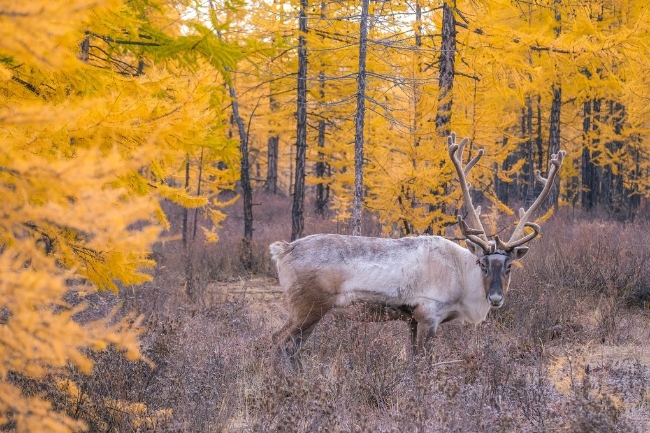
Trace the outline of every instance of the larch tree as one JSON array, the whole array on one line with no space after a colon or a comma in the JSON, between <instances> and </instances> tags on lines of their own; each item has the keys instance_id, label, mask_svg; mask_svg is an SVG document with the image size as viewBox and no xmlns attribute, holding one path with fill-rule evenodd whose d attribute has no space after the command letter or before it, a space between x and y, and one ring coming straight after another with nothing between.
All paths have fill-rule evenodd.
<instances>
[{"instance_id":1,"label":"larch tree","mask_svg":"<svg viewBox=\"0 0 650 433\"><path fill-rule=\"evenodd\" d=\"M222 137L219 116L212 110L221 98L212 85L216 72L198 68L185 76L175 61L187 47L166 23L159 27L165 7L145 1L128 2L75 0L63 2L0 3L0 91L4 96L0 105L0 174L2 191L0 233L1 298L0 341L0 426L21 431L67 431L83 429L83 423L59 413L38 396L22 395L14 379L22 377L70 384L66 374L68 365L89 373L93 366L88 353L113 346L134 360L141 357L137 340L139 318L113 316L82 325L72 318L85 307L69 305L62 297L73 288L79 295L105 289L117 291L119 285L135 285L151 279L145 270L153 264L148 252L162 230L171 227L159 205L162 197L190 207L206 206L207 197L191 194L172 176L198 145L216 161L229 161L236 152ZM232 185L232 173L218 173L201 194ZM214 214L215 224L222 217ZM208 236L214 227L206 228Z\"/></svg>"},{"instance_id":2,"label":"larch tree","mask_svg":"<svg viewBox=\"0 0 650 433\"><path fill-rule=\"evenodd\" d=\"M109 325L110 319L83 326L72 319L82 308L69 305L61 299L68 289L67 281L74 280L90 288L116 288L116 283L133 284L149 279L141 268L152 265L146 253L160 230L151 224L136 230L128 226L138 221L151 219L157 206L153 196L137 196L127 185L130 176L151 158L153 136L147 125L139 131L143 137L143 146L138 148L116 146L109 128L120 126L134 131L121 117L136 105L136 100L114 91L102 92L91 84L96 79L107 89L114 85L137 96L143 92L116 75L91 68L78 60L78 45L84 38L80 29L64 23L87 23L93 6L98 2L69 1L19 5L9 2L1 4L0 26L1 90L4 96L0 108L0 138L3 144L0 154L3 217L0 226L0 246L2 314L0 329L0 425L23 431L67 431L79 429L84 424L54 411L50 404L34 396L25 396L11 379L17 375L41 379L51 375L60 378L68 361L86 372L92 370L92 363L84 351L102 349L110 345L126 351L131 359L139 358L136 327L126 318Z\"/></svg>"},{"instance_id":3,"label":"larch tree","mask_svg":"<svg viewBox=\"0 0 650 433\"><path fill-rule=\"evenodd\" d=\"M322 218L326 216L329 198L329 188L328 179L332 173L325 154L322 150L325 148L327 123L324 116L318 119L318 130L317 143L318 151L315 163L316 193L315 200L315 214ZM321 69L318 74L318 100L321 104L325 102L325 64L321 61ZM325 1L321 0L320 5L320 14L319 18L322 20L326 19L326 15L327 5ZM323 37L321 34L320 38L322 42Z\"/></svg>"},{"instance_id":4,"label":"larch tree","mask_svg":"<svg viewBox=\"0 0 650 433\"><path fill-rule=\"evenodd\" d=\"M298 57L301 34L306 41L309 34L302 34L300 27L300 6L298 2L291 3L258 1L250 3L249 14L238 23L239 31L233 35L242 43L245 37L249 55L245 61L239 63L233 73L240 95L239 99L244 118L251 119L248 123L251 162L255 169L256 175L251 177L253 185L260 185L266 192L293 195L296 183L296 149L298 126L286 120L297 116L298 105L297 100L299 80L296 79L299 62ZM306 122L304 134L308 134ZM249 116L254 113L255 121Z\"/></svg>"},{"instance_id":5,"label":"larch tree","mask_svg":"<svg viewBox=\"0 0 650 433\"><path fill-rule=\"evenodd\" d=\"M308 28L307 12L308 4L308 0L300 0L299 13L299 31L297 53L298 58L296 110L296 146L295 169L295 177L292 206L292 226L291 239L292 241L302 237L304 226L305 173L306 169L307 135L307 58L306 35Z\"/></svg>"},{"instance_id":6,"label":"larch tree","mask_svg":"<svg viewBox=\"0 0 650 433\"><path fill-rule=\"evenodd\" d=\"M439 86L438 101L438 109L435 121L436 130L440 136L447 136L450 132L449 126L451 118L453 105L453 95L452 91L455 77L456 37L457 34L455 13L456 5L455 1L453 2L444 1L442 7L441 39L439 64L438 65Z\"/></svg>"},{"instance_id":7,"label":"larch tree","mask_svg":"<svg viewBox=\"0 0 650 433\"><path fill-rule=\"evenodd\" d=\"M352 227L352 235L358 236L361 235L362 214L364 197L364 180L363 176L364 168L364 135L365 113L366 87L366 65L369 11L369 0L362 0L360 16L359 41L357 81L355 124L354 157L354 170L355 176L353 202Z\"/></svg>"}]
</instances>

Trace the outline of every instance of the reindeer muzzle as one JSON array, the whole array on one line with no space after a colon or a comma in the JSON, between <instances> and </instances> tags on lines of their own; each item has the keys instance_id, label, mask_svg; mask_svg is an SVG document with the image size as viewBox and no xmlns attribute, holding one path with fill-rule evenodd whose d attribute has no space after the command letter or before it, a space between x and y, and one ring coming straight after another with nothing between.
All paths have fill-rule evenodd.
<instances>
[{"instance_id":1,"label":"reindeer muzzle","mask_svg":"<svg viewBox=\"0 0 650 433\"><path fill-rule=\"evenodd\" d=\"M504 302L504 298L501 294L493 293L487 297L488 302L490 303L492 307L496 308L500 308L503 304Z\"/></svg>"}]
</instances>

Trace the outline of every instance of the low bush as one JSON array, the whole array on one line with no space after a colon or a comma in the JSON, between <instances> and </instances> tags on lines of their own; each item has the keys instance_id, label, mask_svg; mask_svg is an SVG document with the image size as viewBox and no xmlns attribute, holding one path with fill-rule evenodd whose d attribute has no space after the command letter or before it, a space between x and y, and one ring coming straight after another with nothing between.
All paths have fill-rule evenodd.
<instances>
[{"instance_id":1,"label":"low bush","mask_svg":"<svg viewBox=\"0 0 650 433\"><path fill-rule=\"evenodd\" d=\"M327 316L303 347L303 373L289 372L275 362L270 337L285 318L268 252L269 242L288 238L288 199L268 197L258 201L271 208L256 224L253 270L243 270L238 264L240 237L235 213L224 226L219 244L195 243L189 251L197 290L190 296L185 289L187 252L175 241L157 246L158 263L153 282L137 289L125 288L120 295L125 310L136 310L146 315L146 331L142 338L144 355L155 364L131 363L111 351L93 355L97 366L91 376L77 375L76 384L53 382L39 385L25 383L24 387L49 395L52 402L88 424L93 431L255 432L380 431L647 431L650 427L648 383L650 376L648 310L642 307L648 302L649 272L646 267L650 238L642 225L576 220L560 213L543 225L543 237L534 241L521 269L515 270L504 308L491 312L487 321L475 327L453 322L441 326L429 356L412 362L407 355L409 334L405 323L363 323ZM308 217L307 232L336 231L336 224Z\"/></svg>"}]
</instances>

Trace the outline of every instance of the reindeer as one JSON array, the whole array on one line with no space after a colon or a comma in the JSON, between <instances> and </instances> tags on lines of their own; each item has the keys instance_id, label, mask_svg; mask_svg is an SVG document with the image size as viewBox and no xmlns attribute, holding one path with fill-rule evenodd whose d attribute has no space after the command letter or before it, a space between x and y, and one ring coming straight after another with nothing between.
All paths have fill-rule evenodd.
<instances>
[{"instance_id":1,"label":"reindeer","mask_svg":"<svg viewBox=\"0 0 650 433\"><path fill-rule=\"evenodd\" d=\"M448 152L458 174L468 222L458 215L456 219L465 238L466 248L440 236L407 237L398 239L322 234L311 235L290 243L281 241L270 244L270 253L275 261L288 308L289 317L284 326L273 335L273 340L281 357L288 356L293 365L300 367L299 353L303 342L326 313L347 314L357 319L370 321L403 320L409 323L412 354L421 353L435 334L439 324L456 319L475 324L484 321L490 309L502 307L509 286L513 262L522 259L530 249L525 245L540 234L540 227L529 220L548 195L566 153L562 151L551 157L548 178L544 180L536 170L536 179L544 185L543 190L527 211L520 209L519 222L508 242L503 242L496 234L489 240L479 218L480 208L473 207L467 175L483 154L483 149L463 168L462 156L467 137L459 145L453 132L447 139ZM525 235L525 227L533 230Z\"/></svg>"}]
</instances>

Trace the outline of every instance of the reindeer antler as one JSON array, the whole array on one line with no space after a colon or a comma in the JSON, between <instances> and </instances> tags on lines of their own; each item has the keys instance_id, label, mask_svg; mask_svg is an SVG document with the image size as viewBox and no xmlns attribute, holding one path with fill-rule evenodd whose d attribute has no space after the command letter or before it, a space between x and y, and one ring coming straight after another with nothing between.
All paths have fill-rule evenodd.
<instances>
[{"instance_id":1,"label":"reindeer antler","mask_svg":"<svg viewBox=\"0 0 650 433\"><path fill-rule=\"evenodd\" d=\"M495 238L499 249L506 251L511 250L518 246L522 245L537 237L540 233L540 227L536 224L529 222L533 214L540 206L549 194L563 160L566 155L566 151L560 150L557 154L551 155L549 174L546 179L541 176L539 170L535 170L535 177L543 186L543 190L527 211L520 207L519 214L520 220L513 233L510 239L507 243L503 243L496 235ZM530 227L534 231L524 236L524 227Z\"/></svg>"},{"instance_id":2,"label":"reindeer antler","mask_svg":"<svg viewBox=\"0 0 650 433\"><path fill-rule=\"evenodd\" d=\"M549 194L567 151L561 150L557 154L551 155L548 178L543 178L539 170L535 170L535 179L543 185L543 190L526 212L522 207L519 211L519 222L508 242L504 242L496 235L494 236L495 242L489 242L479 217L480 213L480 206L474 209L470 193L470 185L467 181L467 175L474 166L483 155L483 149L479 150L477 155L463 168L462 163L462 156L465 145L469 142L465 137L460 143L456 143L456 134L452 132L447 138L448 152L457 172L463 196L464 205L469 223L469 226L459 214L457 218L462 234L469 240L479 245L488 254L492 253L497 249L505 251L509 251L530 241L540 234L540 226L529 221L534 213L544 201ZM532 232L524 236L524 227L532 228Z\"/></svg>"},{"instance_id":3,"label":"reindeer antler","mask_svg":"<svg viewBox=\"0 0 650 433\"><path fill-rule=\"evenodd\" d=\"M477 244L488 253L493 253L496 247L495 244L488 241L485 231L479 217L480 211L480 205L477 209L473 206L470 193L470 186L467 180L467 175L484 153L483 149L479 150L477 155L463 168L462 163L462 156L465 146L468 142L468 137L461 140L460 144L456 143L456 135L453 131L447 138L448 152L457 172L463 196L464 207L471 227L466 223L460 215L457 217L462 234L468 239Z\"/></svg>"}]
</instances>

